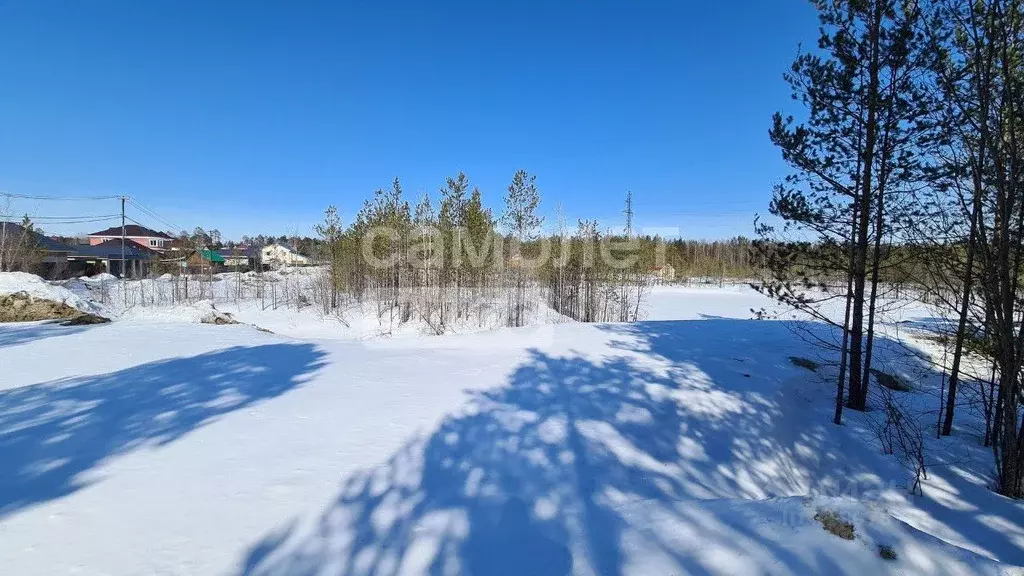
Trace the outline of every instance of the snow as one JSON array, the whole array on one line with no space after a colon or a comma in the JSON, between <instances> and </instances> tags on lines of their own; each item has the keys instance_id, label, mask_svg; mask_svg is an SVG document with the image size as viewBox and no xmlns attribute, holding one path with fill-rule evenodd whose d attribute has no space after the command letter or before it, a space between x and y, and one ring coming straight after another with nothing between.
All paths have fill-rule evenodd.
<instances>
[{"instance_id":1,"label":"snow","mask_svg":"<svg viewBox=\"0 0 1024 576\"><path fill-rule=\"evenodd\" d=\"M775 305L745 284L720 287L688 287L667 285L653 287L643 304L644 318L655 320L663 319L684 320L698 319L713 317L747 319L751 318L751 309L759 309L766 306L776 309Z\"/></svg>"},{"instance_id":2,"label":"snow","mask_svg":"<svg viewBox=\"0 0 1024 576\"><path fill-rule=\"evenodd\" d=\"M314 300L315 283L323 277L324 269L314 267L286 267L257 276L254 272L217 274L212 277L193 277L189 280L167 274L155 278L121 281L106 273L48 285L64 288L113 320L152 322L201 322L210 316L212 310L230 315L235 320L277 333L298 338L319 339L363 340L385 338L418 338L429 335L473 333L491 330L505 326L505 318L501 313L507 304L503 296L463 296L469 313L441 327L425 320L417 307L408 319L403 319L400 308L382 307L372 302L344 301L337 310L326 313ZM527 324L538 325L570 321L548 307L539 294L525 312ZM426 299L426 294L412 294L420 303ZM262 286L262 294L257 296L258 286Z\"/></svg>"},{"instance_id":3,"label":"snow","mask_svg":"<svg viewBox=\"0 0 1024 576\"><path fill-rule=\"evenodd\" d=\"M61 303L84 312L95 313L100 311L101 307L61 286L48 283L37 275L21 272L2 272L0 276L0 295L24 292L36 299L43 299Z\"/></svg>"},{"instance_id":4,"label":"snow","mask_svg":"<svg viewBox=\"0 0 1024 576\"><path fill-rule=\"evenodd\" d=\"M0 463L0 565L11 574L685 574L1011 574L1024 562L1024 506L991 493L991 454L977 443L968 411L953 437L929 441L930 466L922 497L908 494L909 473L894 457L881 453L872 425L877 413L847 413L844 427L831 425L832 372L813 373L788 362L788 356L814 356L802 333L830 336L824 327L801 320L751 320L751 311L771 304L746 287L715 288L654 287L647 305L648 322L588 326L555 318L533 326L428 337L416 331L372 339L376 314L350 311L348 322L293 309L259 310L244 303L236 310L222 302L120 310L114 323L81 328L41 324L0 325ZM908 341L922 354L933 353L895 320L883 326L879 361L918 376L910 400L934 406L938 377L902 347ZM829 534L813 519L818 510L834 510L856 527L852 542ZM196 323L208 305L275 333L246 324L215 326ZM900 319L923 318L927 309L901 309ZM895 562L878 556L883 543L897 551Z\"/></svg>"},{"instance_id":5,"label":"snow","mask_svg":"<svg viewBox=\"0 0 1024 576\"><path fill-rule=\"evenodd\" d=\"M108 273L100 273L91 277L85 276L81 277L81 280L94 283L109 282L117 281L118 279L115 275ZM162 279L169 279L173 277L170 274L166 274L160 277Z\"/></svg>"}]
</instances>

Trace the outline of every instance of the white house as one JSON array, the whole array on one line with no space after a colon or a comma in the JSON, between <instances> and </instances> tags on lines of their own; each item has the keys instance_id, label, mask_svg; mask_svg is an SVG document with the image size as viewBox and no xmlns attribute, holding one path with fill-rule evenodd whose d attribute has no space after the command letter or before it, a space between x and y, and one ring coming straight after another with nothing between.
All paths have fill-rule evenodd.
<instances>
[{"instance_id":1,"label":"white house","mask_svg":"<svg viewBox=\"0 0 1024 576\"><path fill-rule=\"evenodd\" d=\"M287 266L306 265L311 264L311 259L294 251L290 248L279 244L271 244L261 248L261 260L263 264L273 267Z\"/></svg>"}]
</instances>

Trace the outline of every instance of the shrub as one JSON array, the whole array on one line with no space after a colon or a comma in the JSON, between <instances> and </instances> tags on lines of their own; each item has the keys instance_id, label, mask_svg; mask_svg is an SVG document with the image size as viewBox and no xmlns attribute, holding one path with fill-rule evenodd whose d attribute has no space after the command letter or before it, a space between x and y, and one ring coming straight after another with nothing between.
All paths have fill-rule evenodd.
<instances>
[{"instance_id":1,"label":"shrub","mask_svg":"<svg viewBox=\"0 0 1024 576\"><path fill-rule=\"evenodd\" d=\"M796 366L809 370L815 373L819 367L818 363L812 360L802 357L794 356L790 356L789 361Z\"/></svg>"},{"instance_id":2,"label":"shrub","mask_svg":"<svg viewBox=\"0 0 1024 576\"><path fill-rule=\"evenodd\" d=\"M827 531L834 535L847 540L853 540L855 530L853 524L842 519L836 512L828 510L819 510L814 517L823 527Z\"/></svg>"},{"instance_id":3,"label":"shrub","mask_svg":"<svg viewBox=\"0 0 1024 576\"><path fill-rule=\"evenodd\" d=\"M908 392L912 390L911 386L903 381L897 376L873 368L869 371L875 376L877 383L891 390L903 392Z\"/></svg>"}]
</instances>

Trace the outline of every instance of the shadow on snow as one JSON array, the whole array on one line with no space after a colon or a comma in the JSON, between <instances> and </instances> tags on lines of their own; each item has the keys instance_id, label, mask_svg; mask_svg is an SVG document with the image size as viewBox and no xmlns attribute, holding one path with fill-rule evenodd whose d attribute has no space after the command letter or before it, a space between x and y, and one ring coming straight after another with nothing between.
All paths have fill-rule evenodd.
<instances>
[{"instance_id":1,"label":"shadow on snow","mask_svg":"<svg viewBox=\"0 0 1024 576\"><path fill-rule=\"evenodd\" d=\"M718 319L600 326L612 334L612 356L551 356L535 350L501 388L471 394L471 401L429 436L412 440L379 467L346 479L335 502L310 526L294 524L251 548L242 573L265 575L431 573L547 575L577 573L621 574L637 550L666 557L683 573L722 572L708 559L645 527L654 520L643 513L651 506L697 536L735 551L767 573L842 573L831 557L798 556L758 534L744 514L722 514L709 521L698 506L722 498L761 499L777 496L848 493L866 499L886 485L878 470L902 474L894 459L880 455L873 443L853 453L843 447L843 435L869 433L847 424L838 435L830 420L832 385L808 378L806 370L793 366L786 357L808 349L783 322ZM979 524L977 539L1009 538ZM824 326L805 323L799 329L819 331L819 337L833 337ZM957 511L955 521L964 523L971 514Z\"/></svg>"},{"instance_id":2,"label":"shadow on snow","mask_svg":"<svg viewBox=\"0 0 1024 576\"><path fill-rule=\"evenodd\" d=\"M101 464L103 460L141 447L168 444L224 414L279 395L297 386L321 365L323 354L310 344L276 344L250 347L234 347L192 357L167 359L103 375L66 379L0 391L0 460L4 469L0 479L0 518L20 509L72 493L89 483L84 474Z\"/></svg>"},{"instance_id":3,"label":"shadow on snow","mask_svg":"<svg viewBox=\"0 0 1024 576\"><path fill-rule=\"evenodd\" d=\"M47 338L66 336L97 327L95 326L63 326L55 322L35 322L31 323L0 323L0 348L4 348Z\"/></svg>"}]
</instances>

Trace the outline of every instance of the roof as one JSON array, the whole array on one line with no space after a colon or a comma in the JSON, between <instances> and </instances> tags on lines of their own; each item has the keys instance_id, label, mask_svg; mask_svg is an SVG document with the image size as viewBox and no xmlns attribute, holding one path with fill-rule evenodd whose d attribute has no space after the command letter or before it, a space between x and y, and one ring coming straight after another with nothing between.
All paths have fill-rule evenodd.
<instances>
[{"instance_id":1,"label":"roof","mask_svg":"<svg viewBox=\"0 0 1024 576\"><path fill-rule=\"evenodd\" d=\"M223 248L216 250L222 257L251 257L255 256L255 250L250 247L237 247L235 248Z\"/></svg>"},{"instance_id":2,"label":"roof","mask_svg":"<svg viewBox=\"0 0 1024 576\"><path fill-rule=\"evenodd\" d=\"M224 257L215 251L211 250L200 250L199 253L204 260L207 260L213 263L225 263Z\"/></svg>"},{"instance_id":3,"label":"roof","mask_svg":"<svg viewBox=\"0 0 1024 576\"><path fill-rule=\"evenodd\" d=\"M291 254L292 256L305 259L309 259L309 257L300 253L296 250L289 246L284 245L276 243L266 245L262 249L273 248L279 248Z\"/></svg>"},{"instance_id":4,"label":"roof","mask_svg":"<svg viewBox=\"0 0 1024 576\"><path fill-rule=\"evenodd\" d=\"M283 244L275 243L271 243L264 246L263 249L270 248L280 248L290 253L297 254L297 252L289 246Z\"/></svg>"},{"instance_id":5,"label":"roof","mask_svg":"<svg viewBox=\"0 0 1024 576\"><path fill-rule=\"evenodd\" d=\"M135 237L150 237L168 239L173 239L173 237L163 232L153 230L146 227L134 224L124 226L124 235ZM101 236L120 237L122 234L122 226L116 226L100 231L89 234L89 236Z\"/></svg>"},{"instance_id":6,"label":"roof","mask_svg":"<svg viewBox=\"0 0 1024 576\"><path fill-rule=\"evenodd\" d=\"M0 222L4 235L16 235L23 234L27 232L33 235L36 243L41 249L52 252L73 252L74 248L65 244L61 243L34 230L28 231L20 224L12 222Z\"/></svg>"},{"instance_id":7,"label":"roof","mask_svg":"<svg viewBox=\"0 0 1024 576\"><path fill-rule=\"evenodd\" d=\"M80 245L72 248L69 257L107 259L118 260L122 259L121 239L111 239L96 245ZM129 240L124 243L124 259L129 260L147 260L153 257L156 252Z\"/></svg>"}]
</instances>

